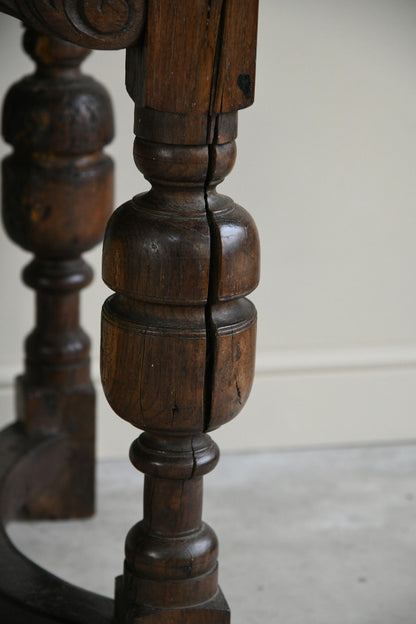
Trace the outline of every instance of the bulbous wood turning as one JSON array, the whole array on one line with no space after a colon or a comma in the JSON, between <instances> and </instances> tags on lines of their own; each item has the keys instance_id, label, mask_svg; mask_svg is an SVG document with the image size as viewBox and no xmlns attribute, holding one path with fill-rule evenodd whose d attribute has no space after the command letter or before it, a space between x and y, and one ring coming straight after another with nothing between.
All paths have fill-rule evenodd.
<instances>
[{"instance_id":1,"label":"bulbous wood turning","mask_svg":"<svg viewBox=\"0 0 416 624\"><path fill-rule=\"evenodd\" d=\"M79 291L91 282L92 271L79 255L100 241L112 206L113 186L113 167L111 159L102 152L103 146L111 140L113 132L111 104L106 91L92 79L81 74L79 67L89 51L29 29L24 36L24 47L37 64L36 72L11 87L4 104L3 129L5 139L15 150L3 161L3 219L6 230L13 241L34 254L34 258L22 273L25 283L36 291L36 326L26 340L26 371L17 381L18 416L27 432L35 434L57 432L68 433L66 448L67 468L49 488L26 508L31 516L63 517L91 515L94 507L94 393L89 374L89 338L79 326Z\"/></svg>"},{"instance_id":2,"label":"bulbous wood turning","mask_svg":"<svg viewBox=\"0 0 416 624\"><path fill-rule=\"evenodd\" d=\"M228 198L217 194L214 188L234 162L234 143L215 147L216 166L209 186L205 186L211 151L207 146L189 149L181 146L160 146L161 159L153 143L145 158L147 144L136 139L135 150L136 163L143 164L144 173L152 183L152 190L119 208L109 222L105 242L103 265L103 279L117 294L104 306L103 339L103 384L111 405L124 418L140 428L169 432L172 428L185 433L197 433L214 429L237 415L248 396L253 375L256 314L253 305L243 297L256 287L258 279L258 242L256 229L247 212ZM126 371L122 365L127 356L131 364ZM163 391L169 379L169 392Z\"/></svg>"},{"instance_id":3,"label":"bulbous wood turning","mask_svg":"<svg viewBox=\"0 0 416 624\"><path fill-rule=\"evenodd\" d=\"M104 240L103 279L115 294L104 303L102 319L102 380L107 399L117 414L145 432L133 443L130 456L134 465L145 474L144 518L130 530L126 542L124 573L117 581L116 621L125 624L142 622L164 624L228 624L230 611L218 587L217 540L212 529L202 522L202 479L218 462L218 449L206 433L236 417L250 393L254 370L256 310L246 296L257 286L259 275L259 246L256 226L247 212L228 197L217 193L216 187L233 168L235 159L236 111L252 103L257 5L256 0L173 1L151 0L148 5L145 37L127 52L127 87L136 104L134 157L137 165L151 185L151 190L122 205L110 219Z\"/></svg>"}]
</instances>

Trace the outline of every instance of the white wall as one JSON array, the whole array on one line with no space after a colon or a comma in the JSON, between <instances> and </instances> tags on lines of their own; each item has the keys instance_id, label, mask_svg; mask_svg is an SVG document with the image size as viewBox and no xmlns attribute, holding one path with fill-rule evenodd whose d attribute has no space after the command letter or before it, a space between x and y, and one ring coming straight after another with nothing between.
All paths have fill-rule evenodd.
<instances>
[{"instance_id":1,"label":"white wall","mask_svg":"<svg viewBox=\"0 0 416 624\"><path fill-rule=\"evenodd\" d=\"M256 105L240 114L239 156L235 170L221 188L249 209L259 225L263 249L262 284L253 297L259 309L259 330L257 380L250 401L238 419L215 434L224 449L253 449L300 445L415 439L416 427L416 175L416 2L405 0L261 0ZM29 258L3 237L0 243L0 278L3 295L0 310L1 343L0 366L0 419L4 423L10 419L12 376L21 369L21 341L32 325L32 294L18 282L18 274ZM109 86L116 104L118 136L110 150L118 162L117 203L146 188L131 161L132 105L124 91L123 53L102 52L93 54L84 67ZM19 51L19 28L10 18L0 18L1 51L0 92L32 66ZM101 456L124 456L136 432L112 414L100 395L99 416L99 452ZM100 305L107 292L99 278L100 250L87 255L96 269L97 281L84 295L83 324L93 338L94 371L96 379Z\"/></svg>"}]
</instances>

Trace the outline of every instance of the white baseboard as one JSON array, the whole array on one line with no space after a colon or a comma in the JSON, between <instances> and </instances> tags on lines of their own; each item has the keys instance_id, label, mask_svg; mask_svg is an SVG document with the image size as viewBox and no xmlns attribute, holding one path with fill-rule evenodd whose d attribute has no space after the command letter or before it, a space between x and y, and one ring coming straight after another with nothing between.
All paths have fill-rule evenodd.
<instances>
[{"instance_id":1,"label":"white baseboard","mask_svg":"<svg viewBox=\"0 0 416 624\"><path fill-rule=\"evenodd\" d=\"M416 440L416 348L389 347L359 350L260 353L258 357L256 379L251 396L244 410L236 419L213 434L223 451L251 451L276 448L405 441ZM107 405L98 381L98 366L94 361L93 373L98 393L98 428L97 449L99 458L112 458L127 457L129 446L137 434L134 428L117 417ZM13 396L11 379L19 368L14 366L0 367L0 421L3 426L12 419Z\"/></svg>"}]
</instances>

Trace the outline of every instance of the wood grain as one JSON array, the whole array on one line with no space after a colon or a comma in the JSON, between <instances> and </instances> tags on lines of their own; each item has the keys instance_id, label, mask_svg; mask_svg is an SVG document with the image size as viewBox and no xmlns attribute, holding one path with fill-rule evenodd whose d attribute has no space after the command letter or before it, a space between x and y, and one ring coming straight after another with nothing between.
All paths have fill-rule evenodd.
<instances>
[{"instance_id":1,"label":"wood grain","mask_svg":"<svg viewBox=\"0 0 416 624\"><path fill-rule=\"evenodd\" d=\"M167 624L229 624L229 609L218 587L217 540L214 532L202 520L202 479L218 462L218 450L207 434L237 416L248 398L254 374L256 310L246 297L257 285L259 278L259 240L251 215L231 199L217 192L217 187L235 166L237 111L251 104L254 92L257 1L222 0L150 0L143 39L127 51L127 88L135 103L135 134L134 155L136 164L151 185L151 190L122 205L109 220L103 248L103 278L115 294L104 303L102 321L102 381L107 400L119 416L145 432L132 444L130 457L134 465L145 474L143 517L129 532L126 542L124 572L117 582L116 617L120 624L163 622Z\"/></svg>"}]
</instances>

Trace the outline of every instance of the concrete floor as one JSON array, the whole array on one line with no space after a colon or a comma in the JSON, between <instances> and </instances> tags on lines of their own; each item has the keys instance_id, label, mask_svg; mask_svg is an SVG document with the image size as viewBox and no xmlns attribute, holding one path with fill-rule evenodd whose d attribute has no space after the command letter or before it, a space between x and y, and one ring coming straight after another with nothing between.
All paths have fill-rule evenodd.
<instances>
[{"instance_id":1,"label":"concrete floor","mask_svg":"<svg viewBox=\"0 0 416 624\"><path fill-rule=\"evenodd\" d=\"M231 606L233 624L397 624L416 624L416 445L396 445L390 446L298 451L243 455L225 455L216 470L206 478L204 518L215 528L220 540L220 577L223 590ZM113 595L113 577L121 572L123 543L126 532L140 517L140 498L141 476L126 462L106 462L98 465L98 515L89 521L57 523L13 523L8 531L17 545L33 559L66 579L98 592Z\"/></svg>"}]
</instances>

